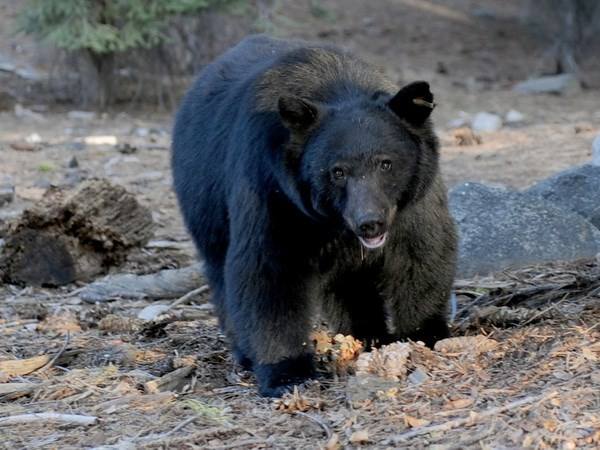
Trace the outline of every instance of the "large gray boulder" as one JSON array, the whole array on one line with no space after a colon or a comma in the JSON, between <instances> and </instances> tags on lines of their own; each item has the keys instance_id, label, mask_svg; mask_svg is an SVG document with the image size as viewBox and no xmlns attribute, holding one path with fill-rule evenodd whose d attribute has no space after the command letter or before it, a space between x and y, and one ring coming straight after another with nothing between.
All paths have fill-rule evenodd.
<instances>
[{"instance_id":1,"label":"large gray boulder","mask_svg":"<svg viewBox=\"0 0 600 450\"><path fill-rule=\"evenodd\" d=\"M460 241L458 276L463 278L475 275L484 275L507 268L548 261L565 260L593 257L600 251L600 232L593 225L580 215L565 209L539 196L487 186L476 183L464 183L453 188L449 193L450 209L459 227Z\"/></svg>"},{"instance_id":2,"label":"large gray boulder","mask_svg":"<svg viewBox=\"0 0 600 450\"><path fill-rule=\"evenodd\" d=\"M600 229L600 167L587 164L582 166L573 168L559 173L532 186L526 192L531 194L540 196L552 202L565 209L574 211L587 219L596 227Z\"/></svg>"}]
</instances>

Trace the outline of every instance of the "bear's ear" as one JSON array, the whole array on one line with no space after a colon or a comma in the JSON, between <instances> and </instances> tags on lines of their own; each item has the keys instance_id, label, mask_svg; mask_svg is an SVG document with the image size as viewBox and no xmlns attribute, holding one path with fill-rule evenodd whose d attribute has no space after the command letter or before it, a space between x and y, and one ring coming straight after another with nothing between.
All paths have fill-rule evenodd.
<instances>
[{"instance_id":1,"label":"bear's ear","mask_svg":"<svg viewBox=\"0 0 600 450\"><path fill-rule=\"evenodd\" d=\"M433 99L433 95L430 90L428 82L423 81L417 81L403 87L387 104L394 113L411 124L417 126L421 126L430 115L435 106Z\"/></svg>"},{"instance_id":2,"label":"bear's ear","mask_svg":"<svg viewBox=\"0 0 600 450\"><path fill-rule=\"evenodd\" d=\"M295 96L281 96L278 101L279 114L284 125L291 130L302 131L306 130L317 121L319 114L319 110L317 106L308 101Z\"/></svg>"}]
</instances>

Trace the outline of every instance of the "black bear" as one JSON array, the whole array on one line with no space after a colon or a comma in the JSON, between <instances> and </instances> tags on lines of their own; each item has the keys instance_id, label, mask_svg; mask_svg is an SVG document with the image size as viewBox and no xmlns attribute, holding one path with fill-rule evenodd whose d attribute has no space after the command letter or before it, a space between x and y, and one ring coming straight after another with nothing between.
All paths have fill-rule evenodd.
<instances>
[{"instance_id":1,"label":"black bear","mask_svg":"<svg viewBox=\"0 0 600 450\"><path fill-rule=\"evenodd\" d=\"M172 163L174 185L186 225L203 259L217 314L239 364L254 370L262 395L277 396L314 375L313 351L309 336L316 318L321 314L335 331L351 335L372 345L408 338L431 344L449 335L446 318L455 268L456 236L438 166L438 145L429 117L434 105L427 82L414 82L399 90L375 69L345 51L327 46L255 36L247 38L205 68L183 101L174 123Z\"/></svg>"}]
</instances>

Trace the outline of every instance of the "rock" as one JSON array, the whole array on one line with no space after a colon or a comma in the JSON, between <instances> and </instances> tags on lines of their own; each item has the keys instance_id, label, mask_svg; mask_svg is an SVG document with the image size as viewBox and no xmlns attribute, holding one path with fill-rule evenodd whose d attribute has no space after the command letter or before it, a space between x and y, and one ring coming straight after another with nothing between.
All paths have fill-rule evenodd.
<instances>
[{"instance_id":1,"label":"rock","mask_svg":"<svg viewBox=\"0 0 600 450\"><path fill-rule=\"evenodd\" d=\"M30 81L41 81L47 76L43 74L30 67L19 67L15 64L7 57L3 55L0 55L0 71L14 74L25 80Z\"/></svg>"},{"instance_id":2,"label":"rock","mask_svg":"<svg viewBox=\"0 0 600 450\"><path fill-rule=\"evenodd\" d=\"M147 137L150 133L150 131L148 128L140 127L136 127L132 132L135 136L145 138L143 137Z\"/></svg>"},{"instance_id":3,"label":"rock","mask_svg":"<svg viewBox=\"0 0 600 450\"><path fill-rule=\"evenodd\" d=\"M150 172L145 172L139 175L134 181L134 183L139 184L145 184L150 182L157 181L161 180L165 178L165 174L163 172L157 171L148 171Z\"/></svg>"},{"instance_id":4,"label":"rock","mask_svg":"<svg viewBox=\"0 0 600 450\"><path fill-rule=\"evenodd\" d=\"M45 122L46 120L44 116L29 109L25 108L21 104L16 104L14 108L14 113L16 117L24 119L29 119L36 122Z\"/></svg>"},{"instance_id":5,"label":"rock","mask_svg":"<svg viewBox=\"0 0 600 450\"><path fill-rule=\"evenodd\" d=\"M600 232L586 219L539 196L489 187L478 183L464 183L453 188L449 193L450 209L458 225L460 238L459 253L458 276L465 278L478 274L483 275L511 267L556 260L570 260L592 257L600 250Z\"/></svg>"},{"instance_id":6,"label":"rock","mask_svg":"<svg viewBox=\"0 0 600 450\"><path fill-rule=\"evenodd\" d=\"M473 118L471 122L471 127L474 133L486 132L491 132L498 131L502 126L502 118L495 114L484 112L478 112Z\"/></svg>"},{"instance_id":7,"label":"rock","mask_svg":"<svg viewBox=\"0 0 600 450\"><path fill-rule=\"evenodd\" d=\"M0 207L13 202L15 197L15 188L13 184L9 182L0 183Z\"/></svg>"},{"instance_id":8,"label":"rock","mask_svg":"<svg viewBox=\"0 0 600 450\"><path fill-rule=\"evenodd\" d=\"M29 143L30 144L39 144L43 141L42 140L41 136L37 133L32 133L25 138L25 142Z\"/></svg>"},{"instance_id":9,"label":"rock","mask_svg":"<svg viewBox=\"0 0 600 450\"><path fill-rule=\"evenodd\" d=\"M155 304L144 307L137 315L137 318L143 320L150 321L154 320L159 316L169 310L169 305L161 304Z\"/></svg>"},{"instance_id":10,"label":"rock","mask_svg":"<svg viewBox=\"0 0 600 450\"><path fill-rule=\"evenodd\" d=\"M110 158L104 165L105 173L109 176L117 176L123 173L126 164L135 164L140 162L139 158L132 156L119 156L121 155Z\"/></svg>"},{"instance_id":11,"label":"rock","mask_svg":"<svg viewBox=\"0 0 600 450\"><path fill-rule=\"evenodd\" d=\"M595 166L599 166L600 168L600 135L598 135L594 140L592 144L592 160L591 164Z\"/></svg>"},{"instance_id":12,"label":"rock","mask_svg":"<svg viewBox=\"0 0 600 450\"><path fill-rule=\"evenodd\" d=\"M538 195L562 208L576 212L587 219L596 227L600 229L600 167L589 164L570 169L559 173L530 187L526 192L534 195Z\"/></svg>"},{"instance_id":13,"label":"rock","mask_svg":"<svg viewBox=\"0 0 600 450\"><path fill-rule=\"evenodd\" d=\"M12 203L15 199L15 187L13 186L0 186L0 207L1 207L9 203Z\"/></svg>"},{"instance_id":14,"label":"rock","mask_svg":"<svg viewBox=\"0 0 600 450\"><path fill-rule=\"evenodd\" d=\"M132 154L137 152L138 148L137 147L130 144L130 143L125 142L117 145L117 150L119 153L126 154Z\"/></svg>"},{"instance_id":15,"label":"rock","mask_svg":"<svg viewBox=\"0 0 600 450\"><path fill-rule=\"evenodd\" d=\"M68 147L72 150L75 151L81 151L85 150L86 147L84 143L82 142L71 142Z\"/></svg>"},{"instance_id":16,"label":"rock","mask_svg":"<svg viewBox=\"0 0 600 450\"><path fill-rule=\"evenodd\" d=\"M67 112L67 117L72 120L87 121L91 121L97 118L97 116L95 112L89 111L84 111L75 110Z\"/></svg>"},{"instance_id":17,"label":"rock","mask_svg":"<svg viewBox=\"0 0 600 450\"><path fill-rule=\"evenodd\" d=\"M72 168L66 170L63 181L61 184L61 187L75 187L87 178L87 173L82 171L77 168Z\"/></svg>"},{"instance_id":18,"label":"rock","mask_svg":"<svg viewBox=\"0 0 600 450\"><path fill-rule=\"evenodd\" d=\"M413 384L415 385L419 385L428 380L429 379L429 375L423 370L421 368L417 367L408 377L408 381Z\"/></svg>"},{"instance_id":19,"label":"rock","mask_svg":"<svg viewBox=\"0 0 600 450\"><path fill-rule=\"evenodd\" d=\"M17 100L11 93L4 91L0 90L0 111L13 111L16 104L17 104Z\"/></svg>"},{"instance_id":20,"label":"rock","mask_svg":"<svg viewBox=\"0 0 600 450\"><path fill-rule=\"evenodd\" d=\"M110 135L97 135L95 136L88 136L84 138L84 143L88 145L106 145L115 146L118 144L118 140L116 136Z\"/></svg>"},{"instance_id":21,"label":"rock","mask_svg":"<svg viewBox=\"0 0 600 450\"><path fill-rule=\"evenodd\" d=\"M77 168L79 167L79 163L76 157L73 156L68 162L67 164L68 168Z\"/></svg>"},{"instance_id":22,"label":"rock","mask_svg":"<svg viewBox=\"0 0 600 450\"><path fill-rule=\"evenodd\" d=\"M458 116L457 118L453 119L448 123L448 127L451 128L458 128L463 127L469 125L472 119L471 115L464 111L459 111Z\"/></svg>"},{"instance_id":23,"label":"rock","mask_svg":"<svg viewBox=\"0 0 600 450\"><path fill-rule=\"evenodd\" d=\"M514 86L514 90L519 93L528 94L551 93L558 94L562 94L578 92L581 90L581 83L574 74L561 74L560 75L544 76L539 78L531 79L521 82Z\"/></svg>"},{"instance_id":24,"label":"rock","mask_svg":"<svg viewBox=\"0 0 600 450\"><path fill-rule=\"evenodd\" d=\"M349 377L346 387L346 396L349 402L355 406L359 406L364 402L375 398L378 392L385 392L391 389L396 389L400 386L398 381L391 380L372 375L368 375L364 376L353 376Z\"/></svg>"},{"instance_id":25,"label":"rock","mask_svg":"<svg viewBox=\"0 0 600 450\"><path fill-rule=\"evenodd\" d=\"M512 109L506 113L504 121L509 124L516 124L524 121L525 117L522 113L516 110Z\"/></svg>"},{"instance_id":26,"label":"rock","mask_svg":"<svg viewBox=\"0 0 600 450\"><path fill-rule=\"evenodd\" d=\"M27 143L29 142L21 141L16 141L18 142L14 142L10 143L10 147L15 150L18 151L25 151L30 152L39 151L41 148L39 144Z\"/></svg>"}]
</instances>

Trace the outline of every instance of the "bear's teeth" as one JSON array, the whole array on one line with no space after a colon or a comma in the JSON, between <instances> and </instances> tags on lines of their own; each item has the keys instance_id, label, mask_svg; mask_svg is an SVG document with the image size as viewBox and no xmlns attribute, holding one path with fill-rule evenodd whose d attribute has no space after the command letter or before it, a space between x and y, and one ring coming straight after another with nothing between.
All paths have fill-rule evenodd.
<instances>
[{"instance_id":1,"label":"bear's teeth","mask_svg":"<svg viewBox=\"0 0 600 450\"><path fill-rule=\"evenodd\" d=\"M360 242L367 248L370 249L374 249L382 246L385 242L387 234L384 234L374 238L365 238L359 237Z\"/></svg>"}]
</instances>

